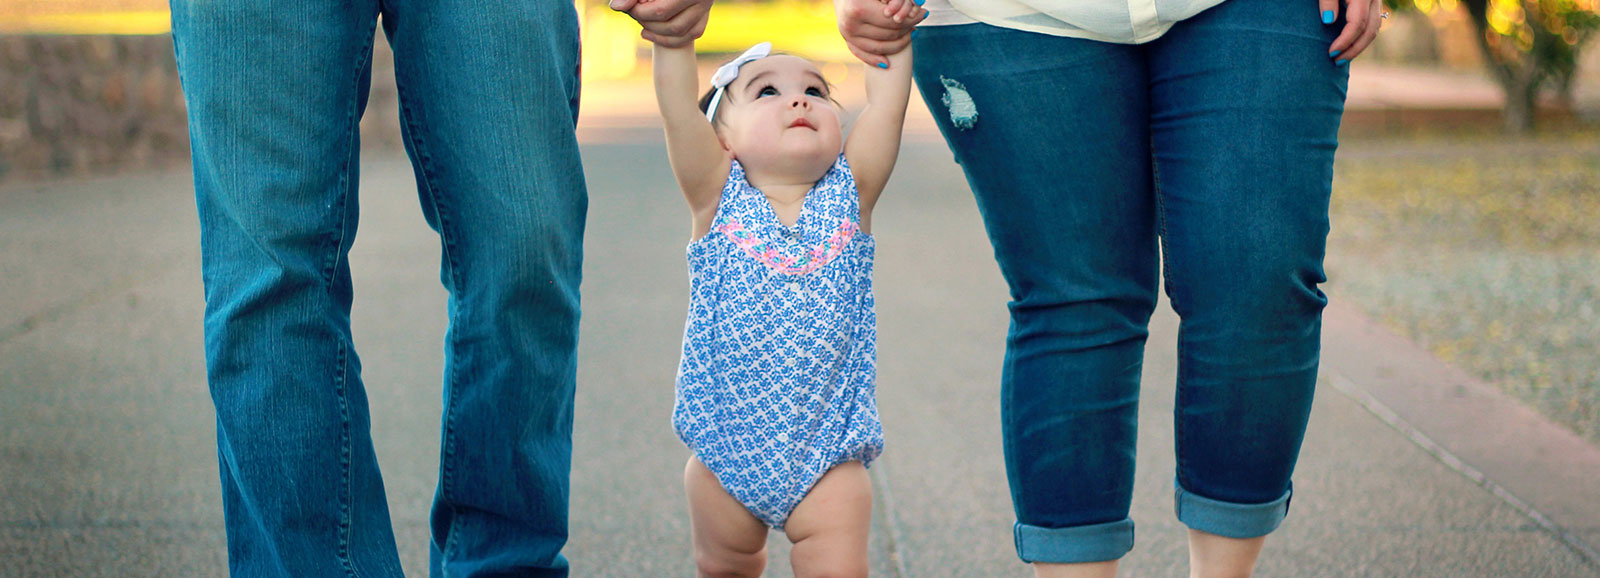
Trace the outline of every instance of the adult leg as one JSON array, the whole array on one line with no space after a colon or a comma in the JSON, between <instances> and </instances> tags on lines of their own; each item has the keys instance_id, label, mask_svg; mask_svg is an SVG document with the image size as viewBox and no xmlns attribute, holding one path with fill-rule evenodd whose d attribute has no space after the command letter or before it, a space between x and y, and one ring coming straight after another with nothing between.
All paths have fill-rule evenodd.
<instances>
[{"instance_id":1,"label":"adult leg","mask_svg":"<svg viewBox=\"0 0 1600 578\"><path fill-rule=\"evenodd\" d=\"M349 328L352 287L346 255L356 233L358 123L366 102L377 5L373 2L329 3L302 1L174 2L171 6L176 50L189 111L206 296L205 328L208 381L217 413L218 446L231 571L237 576L400 576L398 558L371 438L367 404Z\"/></svg>"},{"instance_id":2,"label":"adult leg","mask_svg":"<svg viewBox=\"0 0 1600 578\"><path fill-rule=\"evenodd\" d=\"M863 463L852 461L836 466L824 474L795 508L785 524L786 534L792 542L791 561L795 578L829 578L866 577L869 571L868 544L872 502L870 477Z\"/></svg>"},{"instance_id":3,"label":"adult leg","mask_svg":"<svg viewBox=\"0 0 1600 578\"><path fill-rule=\"evenodd\" d=\"M1327 299L1320 290L1334 155L1348 72L1327 59L1326 48L1343 24L1322 25L1318 14L1299 5L1268 0L1231 0L1178 25L1150 46L1152 136L1169 296L1181 319L1176 414L1178 518L1191 528L1196 575L1248 575L1260 548L1260 540L1278 526L1288 509L1291 476L1309 415L1319 359L1320 316Z\"/></svg>"},{"instance_id":4,"label":"adult leg","mask_svg":"<svg viewBox=\"0 0 1600 578\"><path fill-rule=\"evenodd\" d=\"M690 509L693 546L698 578L752 578L761 576L767 560L766 546L767 526L753 515L745 506L727 492L712 472L697 459L692 456L685 467L684 481Z\"/></svg>"},{"instance_id":5,"label":"adult leg","mask_svg":"<svg viewBox=\"0 0 1600 578\"><path fill-rule=\"evenodd\" d=\"M560 552L566 542L582 240L586 195L574 129L577 115L579 47L575 9L571 3L449 0L396 0L385 3L383 24L394 48L404 138L414 165L425 215L442 239L441 280L449 292L449 324L445 355L443 434L439 483L431 517L431 567L435 576L566 576L568 564Z\"/></svg>"},{"instance_id":6,"label":"adult leg","mask_svg":"<svg viewBox=\"0 0 1600 578\"><path fill-rule=\"evenodd\" d=\"M1128 517L1133 479L1138 387L1149 316L1156 303L1158 265L1151 185L1144 63L1136 48L976 25L922 28L914 41L918 55L914 73L919 88L973 189L1000 267L1010 287L1012 324L1008 333L1001 394L1005 457L1017 521L1015 536L1019 557L1028 562L1056 563L1104 562L1119 559L1132 547L1133 523Z\"/></svg>"},{"instance_id":7,"label":"adult leg","mask_svg":"<svg viewBox=\"0 0 1600 578\"><path fill-rule=\"evenodd\" d=\"M1192 578L1203 578L1247 577L1253 574L1255 564L1265 543L1266 536L1247 538L1235 538L1213 534L1190 528L1188 532L1190 574Z\"/></svg>"}]
</instances>

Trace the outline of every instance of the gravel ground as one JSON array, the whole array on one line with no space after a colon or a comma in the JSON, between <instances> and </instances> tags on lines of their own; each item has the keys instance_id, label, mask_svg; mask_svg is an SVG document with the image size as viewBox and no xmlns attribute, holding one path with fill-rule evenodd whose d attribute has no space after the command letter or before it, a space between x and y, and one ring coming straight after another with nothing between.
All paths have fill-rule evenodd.
<instances>
[{"instance_id":1,"label":"gravel ground","mask_svg":"<svg viewBox=\"0 0 1600 578\"><path fill-rule=\"evenodd\" d=\"M1347 298L1391 328L1427 346L1434 354L1481 377L1590 440L1600 442L1600 306L1600 158L1600 130L1590 126L1524 139L1481 133L1417 134L1346 142L1336 165L1328 266L1331 293L1335 299Z\"/></svg>"}]
</instances>

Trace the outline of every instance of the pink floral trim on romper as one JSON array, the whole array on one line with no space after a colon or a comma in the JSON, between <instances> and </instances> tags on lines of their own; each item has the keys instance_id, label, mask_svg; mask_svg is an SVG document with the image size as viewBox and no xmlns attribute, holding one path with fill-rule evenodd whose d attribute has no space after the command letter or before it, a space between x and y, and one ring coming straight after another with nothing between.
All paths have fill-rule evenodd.
<instances>
[{"instance_id":1,"label":"pink floral trim on romper","mask_svg":"<svg viewBox=\"0 0 1600 578\"><path fill-rule=\"evenodd\" d=\"M793 275L802 275L818 269L840 255L859 228L856 223L848 221L841 222L833 234L801 256L784 255L771 243L765 239L746 230L742 223L732 220L725 224L718 226L716 230L724 234L738 247L750 256L778 272Z\"/></svg>"}]
</instances>

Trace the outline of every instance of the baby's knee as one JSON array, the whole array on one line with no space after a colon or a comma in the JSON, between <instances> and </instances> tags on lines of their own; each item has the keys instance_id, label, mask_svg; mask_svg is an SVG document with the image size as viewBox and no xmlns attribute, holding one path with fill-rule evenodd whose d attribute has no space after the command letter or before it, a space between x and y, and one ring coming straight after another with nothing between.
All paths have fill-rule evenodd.
<instances>
[{"instance_id":1,"label":"baby's knee","mask_svg":"<svg viewBox=\"0 0 1600 578\"><path fill-rule=\"evenodd\" d=\"M761 576L766 562L766 552L765 548L755 552L737 552L725 549L718 551L697 548L694 554L698 578L755 578Z\"/></svg>"}]
</instances>

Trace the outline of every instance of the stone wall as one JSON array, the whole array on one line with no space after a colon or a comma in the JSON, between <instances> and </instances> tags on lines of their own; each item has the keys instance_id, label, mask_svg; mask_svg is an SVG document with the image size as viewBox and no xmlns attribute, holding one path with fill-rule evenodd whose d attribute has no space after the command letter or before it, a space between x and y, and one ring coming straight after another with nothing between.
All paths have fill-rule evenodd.
<instances>
[{"instance_id":1,"label":"stone wall","mask_svg":"<svg viewBox=\"0 0 1600 578\"><path fill-rule=\"evenodd\" d=\"M0 182L98 174L181 165L190 158L186 114L170 36L78 36L0 35ZM392 60L388 45L380 39L375 42L372 91L362 126L364 150L400 150Z\"/></svg>"},{"instance_id":2,"label":"stone wall","mask_svg":"<svg viewBox=\"0 0 1600 578\"><path fill-rule=\"evenodd\" d=\"M188 140L171 39L166 36L4 36L0 38L0 179L83 174L112 168L150 166L186 156Z\"/></svg>"}]
</instances>

